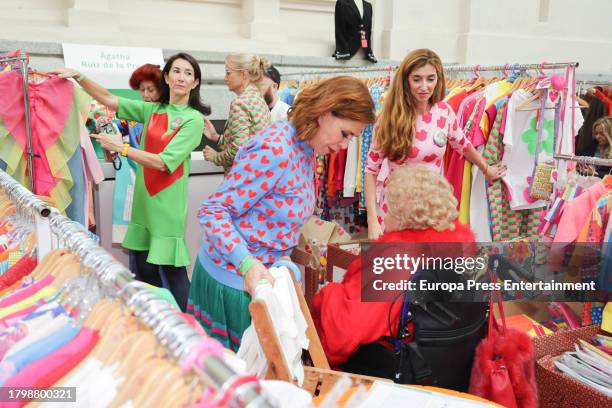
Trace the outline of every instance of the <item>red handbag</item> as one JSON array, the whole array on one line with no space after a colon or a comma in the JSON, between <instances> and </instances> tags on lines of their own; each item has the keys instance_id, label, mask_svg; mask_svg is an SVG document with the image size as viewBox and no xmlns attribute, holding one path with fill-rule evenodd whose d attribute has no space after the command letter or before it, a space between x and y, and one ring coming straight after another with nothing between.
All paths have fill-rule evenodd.
<instances>
[{"instance_id":1,"label":"red handbag","mask_svg":"<svg viewBox=\"0 0 612 408\"><path fill-rule=\"evenodd\" d=\"M509 408L537 408L538 404L535 374L535 363L533 347L531 340L527 334L514 329L507 329L500 292L496 291L502 326L498 325L493 312L493 293L491 293L489 304L489 329L487 337L476 348L470 379L469 393L481 397Z\"/></svg>"}]
</instances>

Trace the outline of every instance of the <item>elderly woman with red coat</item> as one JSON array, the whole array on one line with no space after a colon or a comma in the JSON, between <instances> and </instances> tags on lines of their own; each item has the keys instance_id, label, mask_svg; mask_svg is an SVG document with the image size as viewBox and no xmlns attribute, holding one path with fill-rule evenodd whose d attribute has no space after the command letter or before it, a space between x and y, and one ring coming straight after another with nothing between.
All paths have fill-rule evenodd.
<instances>
[{"instance_id":1,"label":"elderly woman with red coat","mask_svg":"<svg viewBox=\"0 0 612 408\"><path fill-rule=\"evenodd\" d=\"M389 213L384 221L387 227L385 232L376 243L411 243L417 247L438 243L474 243L475 239L471 230L458 222L457 202L447 181L440 175L420 166L407 166L392 173L389 184ZM362 286L361 257L351 264L341 283L330 283L323 287L313 300L313 315L322 344L330 364L335 367L342 366L362 346L379 341L382 337L396 335L403 303L399 297L397 302L361 302ZM483 308L478 310L476 318L484 320Z\"/></svg>"}]
</instances>

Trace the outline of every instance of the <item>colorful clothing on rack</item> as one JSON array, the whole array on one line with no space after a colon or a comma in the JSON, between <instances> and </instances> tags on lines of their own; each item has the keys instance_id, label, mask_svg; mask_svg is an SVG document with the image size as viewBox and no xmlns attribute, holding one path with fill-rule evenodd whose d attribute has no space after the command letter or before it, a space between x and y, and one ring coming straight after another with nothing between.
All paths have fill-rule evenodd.
<instances>
[{"instance_id":1,"label":"colorful clothing on rack","mask_svg":"<svg viewBox=\"0 0 612 408\"><path fill-rule=\"evenodd\" d=\"M118 117L143 123L142 150L159 155L167 168L168 172L137 166L132 218L122 245L127 249L141 251L149 251L147 262L157 265L187 266L192 262L184 236L187 213L187 195L191 153L200 143L204 126L204 122L201 114L189 106L172 104L157 104L119 98Z\"/></svg>"},{"instance_id":2,"label":"colorful clothing on rack","mask_svg":"<svg viewBox=\"0 0 612 408\"><path fill-rule=\"evenodd\" d=\"M30 123L33 152L41 157L34 158L34 185L36 194L50 197L56 208L63 212L68 208L72 201L71 192L73 185L73 176L68 163L79 146L81 126L85 119L82 115L89 103L89 97L82 90L76 90L71 81L56 77L51 77L40 83L29 82L28 86L30 109ZM6 165L6 172L22 184L29 185L27 166L27 140L25 122L25 108L23 102L23 81L19 73L12 71L0 75L0 114L0 158ZM84 172L81 164L80 173Z\"/></svg>"},{"instance_id":3,"label":"colorful clothing on rack","mask_svg":"<svg viewBox=\"0 0 612 408\"><path fill-rule=\"evenodd\" d=\"M516 239L520 237L532 237L537 235L538 230L540 223L541 209L513 211L510 207L505 184L501 179L494 181L489 181L487 187L487 199L490 218L491 235L492 241L508 241ZM499 162L503 156L504 152L503 135L503 126L507 104L505 101L500 107L498 111L484 151L483 156L489 165L492 165Z\"/></svg>"},{"instance_id":4,"label":"colorful clothing on rack","mask_svg":"<svg viewBox=\"0 0 612 408\"><path fill-rule=\"evenodd\" d=\"M239 149L251 138L271 123L271 117L269 108L263 99L259 91L255 86L250 84L245 89L241 95L240 95L230 103L229 114L224 133L219 141L219 145L221 149L212 159L215 164L223 167L226 175L229 172L234 162L234 158Z\"/></svg>"},{"instance_id":5,"label":"colorful clothing on rack","mask_svg":"<svg viewBox=\"0 0 612 408\"><path fill-rule=\"evenodd\" d=\"M387 202L387 193L388 177L393 170L406 165L421 165L437 173L442 173L442 160L448 145L463 155L473 147L464 135L450 106L444 102L438 102L426 115L419 115L416 122L416 131L410 153L405 157L397 161L391 161L385 158L377 143L375 133L368 157L368 161L366 171L377 176L377 187L378 219L384 231L383 221L388 211Z\"/></svg>"}]
</instances>

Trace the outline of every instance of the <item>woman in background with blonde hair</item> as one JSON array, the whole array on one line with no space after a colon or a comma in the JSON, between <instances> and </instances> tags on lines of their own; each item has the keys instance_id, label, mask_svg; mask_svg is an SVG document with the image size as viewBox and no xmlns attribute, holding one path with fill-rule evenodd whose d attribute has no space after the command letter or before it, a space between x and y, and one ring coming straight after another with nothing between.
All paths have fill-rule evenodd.
<instances>
[{"instance_id":1,"label":"woman in background with blonde hair","mask_svg":"<svg viewBox=\"0 0 612 408\"><path fill-rule=\"evenodd\" d=\"M442 163L448 144L481 170L487 179L494 180L504 175L505 167L499 164L489 166L480 154L465 137L452 109L443 99L445 92L445 82L442 62L436 53L428 49L418 49L410 52L404 59L398 69L392 83L381 114L375 127L373 139L368 156L365 179L365 193L368 222L368 234L370 239L377 239L384 230L383 220L388 211L386 188L389 175L396 169L405 165L419 164L438 174L442 174Z\"/></svg>"},{"instance_id":2,"label":"woman in background with blonde hair","mask_svg":"<svg viewBox=\"0 0 612 408\"><path fill-rule=\"evenodd\" d=\"M225 75L224 80L229 89L238 96L230 105L228 118L222 137L218 134L210 121L206 119L204 134L209 140L219 143L221 151L217 152L211 146L206 146L203 151L205 159L223 167L226 175L233 165L235 155L242 145L246 143L250 138L271 123L270 111L260 93L257 85L262 80L265 70L270 66L270 62L265 58L252 54L241 53L227 55L225 59Z\"/></svg>"}]
</instances>

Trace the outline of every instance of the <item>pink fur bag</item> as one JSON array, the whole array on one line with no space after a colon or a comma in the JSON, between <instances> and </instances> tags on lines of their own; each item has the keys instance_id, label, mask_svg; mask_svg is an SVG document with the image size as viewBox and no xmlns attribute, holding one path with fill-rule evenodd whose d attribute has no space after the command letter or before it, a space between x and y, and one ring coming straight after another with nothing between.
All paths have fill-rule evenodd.
<instances>
[{"instance_id":1,"label":"pink fur bag","mask_svg":"<svg viewBox=\"0 0 612 408\"><path fill-rule=\"evenodd\" d=\"M489 331L487 336L477 347L471 372L469 393L481 397L509 408L537 408L538 404L535 376L535 365L533 345L528 335L518 330L506 328L505 318L501 298L501 294L497 292L498 303L502 324L501 328L496 322L493 311L493 292L491 295L489 313Z\"/></svg>"}]
</instances>

